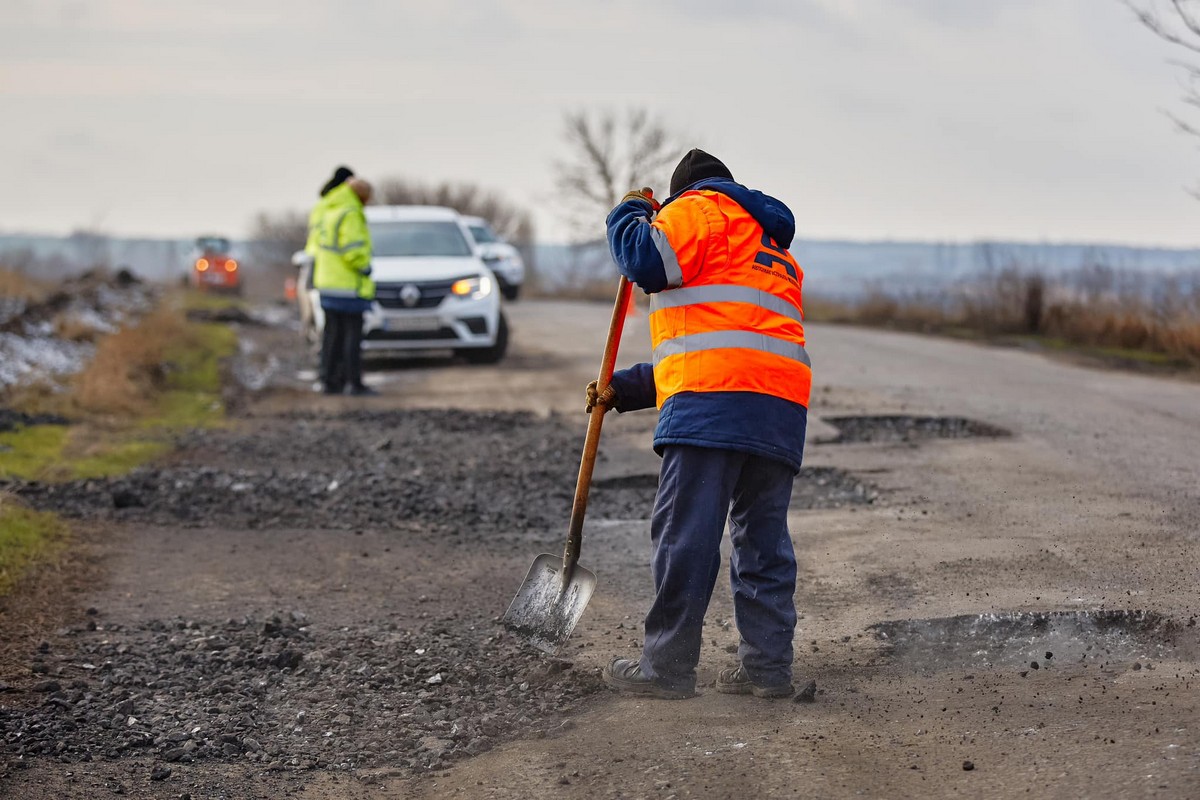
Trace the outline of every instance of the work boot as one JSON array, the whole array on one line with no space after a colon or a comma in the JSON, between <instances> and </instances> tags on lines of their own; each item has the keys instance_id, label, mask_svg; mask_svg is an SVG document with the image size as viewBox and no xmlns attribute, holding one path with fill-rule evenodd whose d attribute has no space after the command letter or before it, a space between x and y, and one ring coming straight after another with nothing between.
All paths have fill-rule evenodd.
<instances>
[{"instance_id":1,"label":"work boot","mask_svg":"<svg viewBox=\"0 0 1200 800\"><path fill-rule=\"evenodd\" d=\"M752 681L741 664L736 667L724 669L719 674L716 686L717 692L729 694L750 694L762 698L773 698L790 697L794 692L794 686L790 683L768 686L759 685Z\"/></svg>"},{"instance_id":2,"label":"work boot","mask_svg":"<svg viewBox=\"0 0 1200 800\"><path fill-rule=\"evenodd\" d=\"M603 672L603 679L609 687L625 693L646 695L663 699L685 699L695 696L695 691L674 689L659 683L642 672L639 661L617 657Z\"/></svg>"},{"instance_id":3,"label":"work boot","mask_svg":"<svg viewBox=\"0 0 1200 800\"><path fill-rule=\"evenodd\" d=\"M380 392L368 386L360 384L349 388L349 393L353 396L377 396Z\"/></svg>"}]
</instances>

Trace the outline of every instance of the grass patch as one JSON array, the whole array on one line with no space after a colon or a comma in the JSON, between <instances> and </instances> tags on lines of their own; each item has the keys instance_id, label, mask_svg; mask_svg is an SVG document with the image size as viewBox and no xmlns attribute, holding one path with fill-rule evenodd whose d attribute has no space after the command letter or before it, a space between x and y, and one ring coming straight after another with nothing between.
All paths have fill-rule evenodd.
<instances>
[{"instance_id":1,"label":"grass patch","mask_svg":"<svg viewBox=\"0 0 1200 800\"><path fill-rule=\"evenodd\" d=\"M56 466L60 463L69 435L69 427L61 425L41 425L0 433L0 475L30 480L52 479Z\"/></svg>"},{"instance_id":2,"label":"grass patch","mask_svg":"<svg viewBox=\"0 0 1200 800\"><path fill-rule=\"evenodd\" d=\"M91 454L68 457L70 474L68 479L86 479L101 478L124 474L143 464L153 460L170 450L170 445L167 441L150 439L140 439L129 441L112 440L104 443Z\"/></svg>"},{"instance_id":3,"label":"grass patch","mask_svg":"<svg viewBox=\"0 0 1200 800\"><path fill-rule=\"evenodd\" d=\"M236 351L236 334L224 325L188 322L176 303L167 303L135 324L100 339L94 359L76 378L69 393L49 403L44 396L38 404L41 411L52 410L79 422L71 426L38 426L0 434L0 476L53 481L105 477L123 474L169 450L171 435L185 429L220 425L225 415L221 398L222 362Z\"/></svg>"},{"instance_id":4,"label":"grass patch","mask_svg":"<svg viewBox=\"0 0 1200 800\"><path fill-rule=\"evenodd\" d=\"M1014 343L1031 345L1049 351L1079 356L1108 364L1128 367L1133 369L1186 370L1194 366L1188 360L1164 353L1124 347L1102 347L1081 345L1060 337L1040 336L1027 336L1014 339Z\"/></svg>"},{"instance_id":5,"label":"grass patch","mask_svg":"<svg viewBox=\"0 0 1200 800\"><path fill-rule=\"evenodd\" d=\"M10 499L0 496L0 596L7 594L27 566L35 562L52 557L64 546L67 536L67 527L55 514L34 511L19 505Z\"/></svg>"},{"instance_id":6,"label":"grass patch","mask_svg":"<svg viewBox=\"0 0 1200 800\"><path fill-rule=\"evenodd\" d=\"M195 310L208 311L213 311L242 306L242 301L237 297L232 295L201 291L194 289L188 289L182 297L182 307L184 312Z\"/></svg>"}]
</instances>

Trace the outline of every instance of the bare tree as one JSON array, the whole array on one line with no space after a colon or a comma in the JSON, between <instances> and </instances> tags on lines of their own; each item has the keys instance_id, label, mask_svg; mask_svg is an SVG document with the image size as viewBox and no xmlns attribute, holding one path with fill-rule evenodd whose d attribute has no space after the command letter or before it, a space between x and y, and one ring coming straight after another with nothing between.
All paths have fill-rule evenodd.
<instances>
[{"instance_id":1,"label":"bare tree","mask_svg":"<svg viewBox=\"0 0 1200 800\"><path fill-rule=\"evenodd\" d=\"M512 244L523 249L533 244L535 229L531 213L526 209L513 203L501 195L487 190L475 184L447 182L428 184L399 177L392 177L379 180L375 185L374 202L387 205L433 205L450 207L465 215L483 217L501 237Z\"/></svg>"},{"instance_id":2,"label":"bare tree","mask_svg":"<svg viewBox=\"0 0 1200 800\"><path fill-rule=\"evenodd\" d=\"M1196 56L1200 56L1200 0L1124 0L1125 5L1129 7L1144 26L1162 39ZM1172 61L1185 72L1186 80L1183 102L1194 109L1200 109L1200 65L1183 61ZM1181 132L1200 137L1200 127L1169 111L1167 115ZM1200 198L1200 188L1190 190L1195 197Z\"/></svg>"},{"instance_id":3,"label":"bare tree","mask_svg":"<svg viewBox=\"0 0 1200 800\"><path fill-rule=\"evenodd\" d=\"M650 186L664 194L668 168L680 157L682 149L677 136L643 109L631 109L622 114L609 110L591 114L584 112L568 113L564 119L564 139L568 149L565 158L555 162L556 186L566 222L576 238L582 241L593 240L603 235L603 219L629 189Z\"/></svg>"}]
</instances>

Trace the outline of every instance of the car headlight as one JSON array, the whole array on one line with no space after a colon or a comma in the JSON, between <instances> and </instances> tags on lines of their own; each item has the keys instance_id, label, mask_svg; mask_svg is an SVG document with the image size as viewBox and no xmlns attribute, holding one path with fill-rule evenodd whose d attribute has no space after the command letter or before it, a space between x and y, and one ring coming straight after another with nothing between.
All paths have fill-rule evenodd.
<instances>
[{"instance_id":1,"label":"car headlight","mask_svg":"<svg viewBox=\"0 0 1200 800\"><path fill-rule=\"evenodd\" d=\"M490 276L477 276L458 280L451 287L451 294L464 299L477 299L485 297L493 291L493 282Z\"/></svg>"}]
</instances>

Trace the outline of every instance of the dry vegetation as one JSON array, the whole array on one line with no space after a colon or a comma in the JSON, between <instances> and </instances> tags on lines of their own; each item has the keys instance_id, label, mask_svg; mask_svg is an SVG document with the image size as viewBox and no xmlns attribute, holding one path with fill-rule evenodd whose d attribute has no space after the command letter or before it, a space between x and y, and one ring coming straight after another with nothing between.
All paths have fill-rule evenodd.
<instances>
[{"instance_id":1,"label":"dry vegetation","mask_svg":"<svg viewBox=\"0 0 1200 800\"><path fill-rule=\"evenodd\" d=\"M0 267L0 298L7 298L16 300L26 303L34 303L42 301L51 294L52 289L50 285L34 279L17 270Z\"/></svg>"},{"instance_id":2,"label":"dry vegetation","mask_svg":"<svg viewBox=\"0 0 1200 800\"><path fill-rule=\"evenodd\" d=\"M1105 355L1180 366L1200 367L1200 275L1163 277L1120 272L1104 267L1089 267L1054 279L1039 271L1010 267L988 273L982 278L950 290L935 292L913 292L901 295L872 291L860 302L831 302L814 299L805 303L811 320L851 323L923 332L988 337L1038 337L1052 344L1094 349Z\"/></svg>"},{"instance_id":3,"label":"dry vegetation","mask_svg":"<svg viewBox=\"0 0 1200 800\"><path fill-rule=\"evenodd\" d=\"M74 396L79 407L93 413L126 415L143 413L148 409L150 400L164 384L166 351L171 344L180 342L188 336L188 327L177 310L159 309L139 322L136 326L124 328L99 340L94 358L76 378Z\"/></svg>"}]
</instances>

